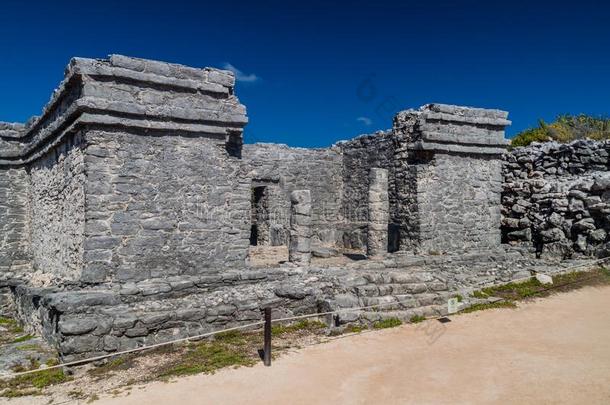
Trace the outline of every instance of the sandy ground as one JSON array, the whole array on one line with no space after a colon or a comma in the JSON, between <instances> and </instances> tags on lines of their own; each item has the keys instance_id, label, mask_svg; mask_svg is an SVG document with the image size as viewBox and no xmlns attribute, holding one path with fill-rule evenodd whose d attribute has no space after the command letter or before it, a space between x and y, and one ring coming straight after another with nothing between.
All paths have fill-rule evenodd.
<instances>
[{"instance_id":1,"label":"sandy ground","mask_svg":"<svg viewBox=\"0 0 610 405\"><path fill-rule=\"evenodd\" d=\"M326 404L444 404L503 403L528 404L565 403L610 404L610 287L588 288L523 304L517 309L491 310L453 317L452 322L444 324L435 321L334 339L330 342L296 351L279 359L269 369L261 365L250 368L225 370L211 376L205 375L184 378L172 383L157 382L132 389L128 396L103 397L94 403L99 405L130 404Z\"/></svg>"}]
</instances>

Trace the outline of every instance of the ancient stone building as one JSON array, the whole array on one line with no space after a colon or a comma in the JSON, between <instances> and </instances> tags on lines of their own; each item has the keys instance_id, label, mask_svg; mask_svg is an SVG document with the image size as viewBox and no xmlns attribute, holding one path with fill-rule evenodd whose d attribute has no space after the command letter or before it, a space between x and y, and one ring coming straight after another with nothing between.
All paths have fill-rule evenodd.
<instances>
[{"instance_id":1,"label":"ancient stone building","mask_svg":"<svg viewBox=\"0 0 610 405\"><path fill-rule=\"evenodd\" d=\"M72 59L63 80L41 115L24 124L0 124L0 309L13 312L32 330L42 334L67 360L159 342L260 319L262 307L271 306L282 314L299 314L387 303L394 316L442 313L450 295L524 275L529 245L515 250L500 242L529 241L534 194L522 194L522 186L506 188L501 202L503 159L509 163L503 170L511 185L522 181L520 152L505 158L507 113L503 111L435 104L397 113L391 129L315 150L270 144L242 145L247 111L235 96L233 73L210 68L200 69L115 55L106 60ZM578 217L576 199L591 212L605 196L594 183L595 199L571 191L554 204L574 213L570 229L591 228ZM257 266L249 255L252 247L288 247L287 263ZM376 320L380 312L339 314L336 323ZM577 244L605 239L607 234L591 230L571 236ZM314 257L324 250L347 255L334 263ZM546 233L560 229L565 236L563 221ZM501 209L512 211L502 220Z\"/></svg>"}]
</instances>

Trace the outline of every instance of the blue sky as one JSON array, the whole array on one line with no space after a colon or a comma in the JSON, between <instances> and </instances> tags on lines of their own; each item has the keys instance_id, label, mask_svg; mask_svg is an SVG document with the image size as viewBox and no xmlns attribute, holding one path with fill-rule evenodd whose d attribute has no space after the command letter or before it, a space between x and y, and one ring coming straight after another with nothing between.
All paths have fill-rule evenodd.
<instances>
[{"instance_id":1,"label":"blue sky","mask_svg":"<svg viewBox=\"0 0 610 405\"><path fill-rule=\"evenodd\" d=\"M129 1L79 2L61 1L34 2L3 0L0 30L0 121L23 121L39 112L62 77L64 67L72 56L101 57L115 53L199 66L232 67L241 71L236 93L248 109L250 122L245 131L246 141L280 142L296 146L327 146L336 141L390 127L393 114L399 110L436 102L506 109L513 121L509 135L536 124L539 118L549 121L560 113L586 113L603 116L610 114L610 6L604 2L532 2L418 1L339 2L310 0L305 2L271 1L267 2L209 1L191 2Z\"/></svg>"}]
</instances>

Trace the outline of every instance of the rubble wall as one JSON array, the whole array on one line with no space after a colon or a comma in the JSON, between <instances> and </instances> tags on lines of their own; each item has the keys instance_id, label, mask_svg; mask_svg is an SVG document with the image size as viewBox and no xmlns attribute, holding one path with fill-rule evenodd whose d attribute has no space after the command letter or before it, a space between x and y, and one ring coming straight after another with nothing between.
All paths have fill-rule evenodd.
<instances>
[{"instance_id":1,"label":"rubble wall","mask_svg":"<svg viewBox=\"0 0 610 405\"><path fill-rule=\"evenodd\" d=\"M608 233L610 232L610 161L609 157L610 141L579 140L568 144L552 142L517 148L505 155L503 169L504 180L502 199L502 237L504 242L529 246L539 254L544 254L567 257L577 254L602 256L607 254Z\"/></svg>"}]
</instances>

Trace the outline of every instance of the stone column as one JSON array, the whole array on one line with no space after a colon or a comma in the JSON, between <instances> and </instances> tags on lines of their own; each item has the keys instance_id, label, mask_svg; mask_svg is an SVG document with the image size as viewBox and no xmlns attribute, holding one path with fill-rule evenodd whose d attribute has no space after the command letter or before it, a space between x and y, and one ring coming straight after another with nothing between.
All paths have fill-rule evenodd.
<instances>
[{"instance_id":1,"label":"stone column","mask_svg":"<svg viewBox=\"0 0 610 405\"><path fill-rule=\"evenodd\" d=\"M388 185L388 170L379 168L371 168L369 176L368 211L367 253L368 257L378 257L387 253L388 239L389 208Z\"/></svg>"},{"instance_id":2,"label":"stone column","mask_svg":"<svg viewBox=\"0 0 610 405\"><path fill-rule=\"evenodd\" d=\"M289 261L301 265L309 265L311 258L311 237L312 233L311 224L311 196L309 190L295 190L290 194L291 204L290 233L289 250Z\"/></svg>"}]
</instances>

